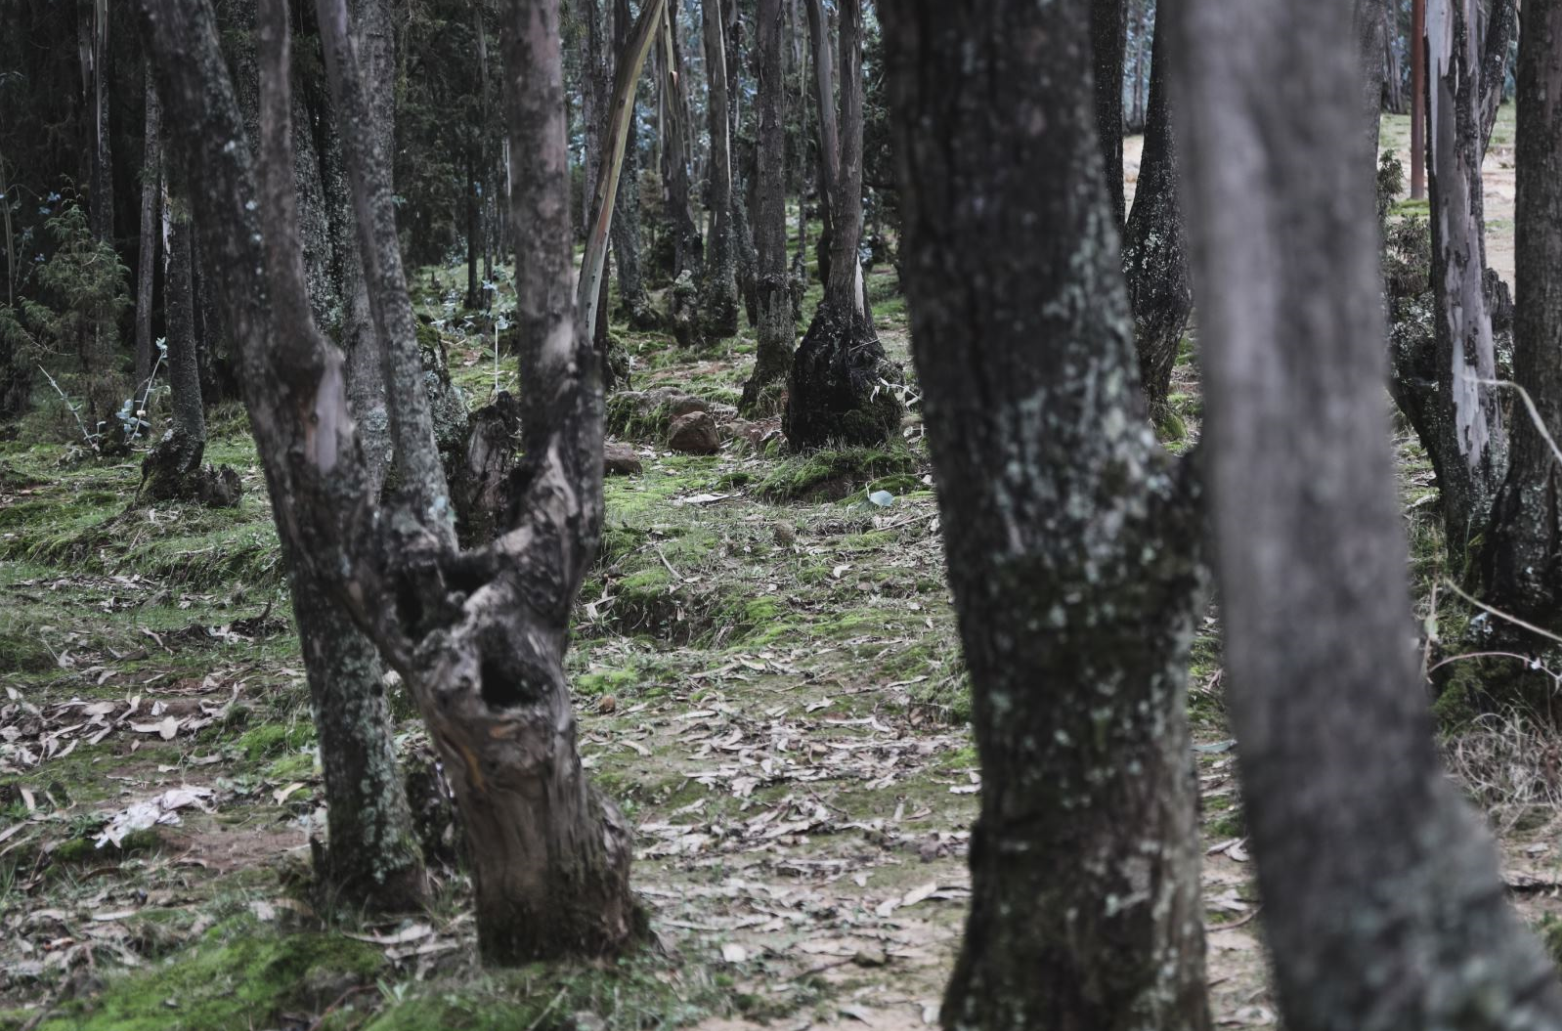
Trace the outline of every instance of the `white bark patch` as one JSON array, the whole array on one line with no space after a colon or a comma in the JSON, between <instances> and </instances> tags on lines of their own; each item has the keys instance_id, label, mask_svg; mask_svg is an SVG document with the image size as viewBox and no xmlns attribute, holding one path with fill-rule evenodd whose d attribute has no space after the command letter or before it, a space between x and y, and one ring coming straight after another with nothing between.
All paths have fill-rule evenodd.
<instances>
[{"instance_id":1,"label":"white bark patch","mask_svg":"<svg viewBox=\"0 0 1562 1031\"><path fill-rule=\"evenodd\" d=\"M353 428L348 406L340 355L333 354L328 359L317 388L314 403L312 424L306 432L306 441L312 461L322 474L328 474L334 469L341 441L352 436Z\"/></svg>"}]
</instances>

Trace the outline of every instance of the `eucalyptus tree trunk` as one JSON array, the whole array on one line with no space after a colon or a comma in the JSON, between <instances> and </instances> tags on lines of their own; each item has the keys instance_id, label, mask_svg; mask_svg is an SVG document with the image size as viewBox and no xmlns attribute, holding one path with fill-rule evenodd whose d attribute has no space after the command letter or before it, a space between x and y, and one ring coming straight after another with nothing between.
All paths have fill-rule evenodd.
<instances>
[{"instance_id":1,"label":"eucalyptus tree trunk","mask_svg":"<svg viewBox=\"0 0 1562 1031\"><path fill-rule=\"evenodd\" d=\"M711 153L709 170L708 203L710 214L708 248L700 292L701 329L705 342L712 343L736 335L739 328L739 303L733 218L733 189L727 62L720 0L701 0L705 62L708 85L708 121Z\"/></svg>"},{"instance_id":2,"label":"eucalyptus tree trunk","mask_svg":"<svg viewBox=\"0 0 1562 1031\"><path fill-rule=\"evenodd\" d=\"M1526 407L1516 407L1508 474L1494 505L1484 572L1486 600L1496 608L1552 630L1562 629L1562 460L1554 446L1562 437L1562 0L1525 0L1519 45L1517 102L1516 307L1514 342L1514 381L1536 407L1532 418ZM1523 643L1531 650L1541 645L1533 639Z\"/></svg>"},{"instance_id":3,"label":"eucalyptus tree trunk","mask_svg":"<svg viewBox=\"0 0 1562 1031\"><path fill-rule=\"evenodd\" d=\"M165 200L162 226L165 243L165 304L167 357L171 390L172 426L162 445L170 445L177 454L176 467L187 474L198 471L204 451L206 432L197 349L192 272L193 229L188 200L182 197Z\"/></svg>"},{"instance_id":4,"label":"eucalyptus tree trunk","mask_svg":"<svg viewBox=\"0 0 1562 1031\"><path fill-rule=\"evenodd\" d=\"M1390 0L1355 0L1353 11L1353 23L1358 51L1358 69L1362 108L1365 116L1360 124L1364 126L1372 146L1371 152L1376 156L1383 105L1384 64L1383 56L1387 43L1385 36L1386 25L1385 16Z\"/></svg>"},{"instance_id":5,"label":"eucalyptus tree trunk","mask_svg":"<svg viewBox=\"0 0 1562 1031\"><path fill-rule=\"evenodd\" d=\"M674 248L674 265L670 272L674 280L687 271L698 280L703 271L703 243L693 215L690 180L691 138L692 129L687 89L687 74L677 27L677 13L682 4L673 3L668 10L669 29L666 33L661 63L662 73L659 85L664 121L662 167L669 226Z\"/></svg>"},{"instance_id":6,"label":"eucalyptus tree trunk","mask_svg":"<svg viewBox=\"0 0 1562 1031\"><path fill-rule=\"evenodd\" d=\"M1124 268L1133 315L1141 381L1149 402L1152 419L1159 422L1169 415L1167 405L1173 371L1178 357L1183 332L1194 304L1188 254L1180 203L1175 128L1167 66L1181 56L1170 51L1158 21L1153 43L1145 139L1134 202L1128 218L1123 247ZM1170 7L1185 0L1159 0L1158 15L1164 15Z\"/></svg>"},{"instance_id":7,"label":"eucalyptus tree trunk","mask_svg":"<svg viewBox=\"0 0 1562 1031\"><path fill-rule=\"evenodd\" d=\"M748 324L755 327L758 323L757 251L752 221L756 151L742 136L742 99L746 94L743 71L745 49L738 0L721 0L724 20L724 39L728 80L730 161L732 176L732 239L735 267L735 276Z\"/></svg>"},{"instance_id":8,"label":"eucalyptus tree trunk","mask_svg":"<svg viewBox=\"0 0 1562 1031\"><path fill-rule=\"evenodd\" d=\"M1509 1029L1562 1027L1562 986L1553 967L1508 907L1493 845L1440 768L1416 651L1407 645L1413 619L1405 572L1408 560L1382 390L1385 356L1378 245L1350 26L1350 0L1192 0L1170 9L1179 109L1190 112L1184 147L1192 223L1205 229L1195 239L1195 272L1201 284L1208 462L1233 726L1241 754L1241 783L1283 1021L1290 1031L1398 1031L1409 1028ZM1265 168L1265 181L1255 188L1251 168Z\"/></svg>"},{"instance_id":9,"label":"eucalyptus tree trunk","mask_svg":"<svg viewBox=\"0 0 1562 1031\"><path fill-rule=\"evenodd\" d=\"M1184 709L1187 661L1199 596L1201 517L1192 471L1158 449L1146 421L1092 98L1089 0L952 2L908 0L881 8L893 73L892 105L905 218L904 257L912 336L937 484L949 574L972 686L973 720L982 768L981 811L971 837L972 906L940 1020L946 1028L1207 1029L1194 768Z\"/></svg>"},{"instance_id":10,"label":"eucalyptus tree trunk","mask_svg":"<svg viewBox=\"0 0 1562 1031\"><path fill-rule=\"evenodd\" d=\"M637 115L632 112L628 123L620 186L617 191L615 215L612 230L613 253L618 275L620 308L631 328L637 330L655 329L659 321L645 289L642 268L640 183L641 169ZM626 54L634 19L627 0L614 0L614 39L619 61L627 60Z\"/></svg>"},{"instance_id":11,"label":"eucalyptus tree trunk","mask_svg":"<svg viewBox=\"0 0 1562 1031\"><path fill-rule=\"evenodd\" d=\"M407 474L400 493L383 509L371 492L344 390L341 355L321 337L309 309L300 249L287 117L286 50L270 56L281 68L262 79L278 129L263 135L262 204L206 0L139 0L164 99L196 192L198 225L223 269L224 302L244 359L246 400L282 536L318 576L329 570L333 597L369 635L413 691L451 778L473 853L479 947L487 961L507 963L614 952L629 943L637 925L629 884L630 830L613 807L589 788L579 761L562 663L569 612L600 535L602 403L590 342L575 332L565 123L558 0L515 0L505 21L516 224L529 226L517 301L523 335L521 378L530 385L526 426L530 462L511 528L479 551L458 551L407 313L389 190L361 136L366 110L339 3L318 2L330 73L340 106L371 305L387 343L386 377L399 460ZM285 0L264 0L270 26L285 33Z\"/></svg>"},{"instance_id":12,"label":"eucalyptus tree trunk","mask_svg":"<svg viewBox=\"0 0 1562 1031\"><path fill-rule=\"evenodd\" d=\"M1449 552L1459 565L1471 540L1483 532L1507 466L1507 437L1497 393L1495 351L1485 272L1479 61L1474 32L1479 13L1477 0L1429 0L1427 8L1431 142L1430 185L1437 408L1426 447L1437 474Z\"/></svg>"},{"instance_id":13,"label":"eucalyptus tree trunk","mask_svg":"<svg viewBox=\"0 0 1562 1031\"><path fill-rule=\"evenodd\" d=\"M1481 63L1481 155L1488 149L1502 99L1510 46L1518 26L1517 0L1492 0L1488 11Z\"/></svg>"},{"instance_id":14,"label":"eucalyptus tree trunk","mask_svg":"<svg viewBox=\"0 0 1562 1031\"><path fill-rule=\"evenodd\" d=\"M822 447L833 442L870 446L882 443L898 432L903 408L893 388L900 371L888 361L872 324L859 257L862 223L863 123L862 0L843 0L839 5L840 141L830 192L834 221L829 272L823 298L794 357L782 427L794 450ZM834 124L833 105L821 102L821 126Z\"/></svg>"},{"instance_id":15,"label":"eucalyptus tree trunk","mask_svg":"<svg viewBox=\"0 0 1562 1031\"><path fill-rule=\"evenodd\" d=\"M792 364L795 329L791 302L786 235L785 89L782 38L784 11L780 0L759 0L756 16L757 67L758 71L755 235L757 248L758 327L755 366L745 385L738 409L747 416L769 416L780 408L780 396Z\"/></svg>"},{"instance_id":16,"label":"eucalyptus tree trunk","mask_svg":"<svg viewBox=\"0 0 1562 1031\"><path fill-rule=\"evenodd\" d=\"M114 226L112 139L110 123L110 93L109 0L76 0L79 20L78 41L84 96L90 111L88 149L89 160L90 226L95 239L112 243Z\"/></svg>"},{"instance_id":17,"label":"eucalyptus tree trunk","mask_svg":"<svg viewBox=\"0 0 1562 1031\"><path fill-rule=\"evenodd\" d=\"M160 109L150 69L146 73L144 143L144 153L141 171L141 193L135 351L135 398L143 397L155 361L152 323L159 230L161 220L162 164L161 158L162 136Z\"/></svg>"},{"instance_id":18,"label":"eucalyptus tree trunk","mask_svg":"<svg viewBox=\"0 0 1562 1031\"><path fill-rule=\"evenodd\" d=\"M840 145L835 98L835 77L830 45L830 21L820 0L804 0L813 62L814 98L819 117L815 153L815 172L819 188L821 233L816 245L816 261L820 282L825 285L829 282L831 256L833 252L835 192L838 188L840 175Z\"/></svg>"},{"instance_id":19,"label":"eucalyptus tree trunk","mask_svg":"<svg viewBox=\"0 0 1562 1031\"><path fill-rule=\"evenodd\" d=\"M1123 95L1126 40L1126 0L1091 0L1090 15L1097 130L1100 138L1105 166L1106 185L1117 225L1123 227L1126 213L1123 148Z\"/></svg>"}]
</instances>

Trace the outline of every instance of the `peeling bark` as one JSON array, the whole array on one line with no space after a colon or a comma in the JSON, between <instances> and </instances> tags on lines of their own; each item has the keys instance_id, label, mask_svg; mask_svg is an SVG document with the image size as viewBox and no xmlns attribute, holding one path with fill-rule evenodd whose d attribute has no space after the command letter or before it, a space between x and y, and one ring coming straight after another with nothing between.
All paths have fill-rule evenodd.
<instances>
[{"instance_id":1,"label":"peeling bark","mask_svg":"<svg viewBox=\"0 0 1562 1031\"><path fill-rule=\"evenodd\" d=\"M1190 1L1171 9L1180 109L1196 112L1183 139L1192 223L1208 229L1195 238L1195 275L1211 287L1201 307L1208 458L1230 690L1228 704L1241 754L1241 782L1283 1020L1291 1031L1554 1028L1562 1024L1562 988L1555 969L1509 910L1492 843L1441 768L1411 632L1406 546L1381 391L1384 378L1383 315L1365 144L1347 0ZM1254 189L1253 169L1262 169L1265 189Z\"/></svg>"},{"instance_id":2,"label":"peeling bark","mask_svg":"<svg viewBox=\"0 0 1562 1031\"><path fill-rule=\"evenodd\" d=\"M1158 448L1145 419L1121 264L1095 124L1087 0L970 4L909 0L881 8L893 78L892 107L905 218L904 260L915 354L937 482L948 569L972 686L973 718L983 777L980 815L971 838L972 908L940 1020L953 1029L1050 1028L1207 1030L1211 1025L1204 984L1195 783L1184 711L1186 666L1199 590L1201 522L1195 478Z\"/></svg>"}]
</instances>

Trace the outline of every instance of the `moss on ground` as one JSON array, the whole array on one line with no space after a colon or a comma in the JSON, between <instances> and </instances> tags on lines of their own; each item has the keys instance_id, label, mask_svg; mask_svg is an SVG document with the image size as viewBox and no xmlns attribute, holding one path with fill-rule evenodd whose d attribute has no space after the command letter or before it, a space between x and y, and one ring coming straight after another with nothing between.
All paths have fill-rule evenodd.
<instances>
[{"instance_id":1,"label":"moss on ground","mask_svg":"<svg viewBox=\"0 0 1562 1031\"><path fill-rule=\"evenodd\" d=\"M773 501L800 501L833 500L845 497L876 479L898 474L904 476L915 472L915 461L909 450L898 444L882 448L851 447L835 450L822 450L795 457L781 463L762 480L758 489L761 496Z\"/></svg>"}]
</instances>

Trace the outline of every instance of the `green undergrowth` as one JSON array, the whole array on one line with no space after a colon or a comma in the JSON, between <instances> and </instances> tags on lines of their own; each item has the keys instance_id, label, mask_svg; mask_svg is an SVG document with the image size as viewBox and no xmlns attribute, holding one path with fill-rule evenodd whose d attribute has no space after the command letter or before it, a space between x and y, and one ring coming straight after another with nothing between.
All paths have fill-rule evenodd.
<instances>
[{"instance_id":1,"label":"green undergrowth","mask_svg":"<svg viewBox=\"0 0 1562 1031\"><path fill-rule=\"evenodd\" d=\"M758 485L758 493L771 502L833 500L846 497L862 486L872 490L887 490L894 495L916 489L916 461L909 450L897 443L880 448L851 447L818 451L786 459L773 468Z\"/></svg>"}]
</instances>

